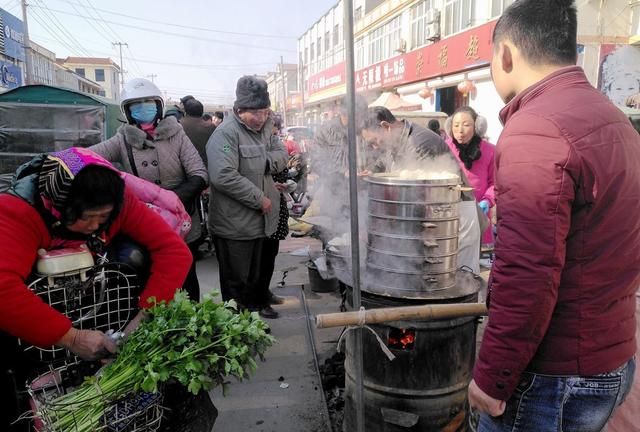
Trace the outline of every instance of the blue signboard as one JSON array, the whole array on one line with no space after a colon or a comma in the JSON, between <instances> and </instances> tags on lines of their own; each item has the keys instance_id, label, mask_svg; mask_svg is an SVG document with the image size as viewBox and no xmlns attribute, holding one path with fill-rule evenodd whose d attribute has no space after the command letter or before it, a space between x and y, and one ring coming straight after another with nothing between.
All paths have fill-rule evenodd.
<instances>
[{"instance_id":1,"label":"blue signboard","mask_svg":"<svg viewBox=\"0 0 640 432\"><path fill-rule=\"evenodd\" d=\"M13 64L4 61L0 61L0 87L11 89L18 87L22 85L22 72L21 68Z\"/></svg>"},{"instance_id":2,"label":"blue signboard","mask_svg":"<svg viewBox=\"0 0 640 432\"><path fill-rule=\"evenodd\" d=\"M25 41L23 23L21 20L4 10L0 8L0 29L1 33L0 38L0 53L17 60L21 61L25 61L25 54L24 45Z\"/></svg>"}]
</instances>

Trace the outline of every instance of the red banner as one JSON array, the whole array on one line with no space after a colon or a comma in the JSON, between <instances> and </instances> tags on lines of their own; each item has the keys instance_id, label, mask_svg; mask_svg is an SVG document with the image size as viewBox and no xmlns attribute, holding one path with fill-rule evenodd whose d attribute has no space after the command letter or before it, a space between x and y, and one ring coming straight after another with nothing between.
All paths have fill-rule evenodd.
<instances>
[{"instance_id":1,"label":"red banner","mask_svg":"<svg viewBox=\"0 0 640 432\"><path fill-rule=\"evenodd\" d=\"M496 20L486 24L466 31L438 42L398 56L357 71L355 75L356 90L361 91L392 87L419 81L439 76L447 75L486 65L492 60L492 36ZM312 76L309 80L308 94L312 95L321 91L345 84L345 63L341 63Z\"/></svg>"},{"instance_id":2,"label":"red banner","mask_svg":"<svg viewBox=\"0 0 640 432\"><path fill-rule=\"evenodd\" d=\"M321 72L310 77L308 83L308 94L311 95L324 90L344 84L346 82L345 77L345 63L339 63Z\"/></svg>"},{"instance_id":3,"label":"red banner","mask_svg":"<svg viewBox=\"0 0 640 432\"><path fill-rule=\"evenodd\" d=\"M405 54L400 55L379 63L357 71L355 79L357 91L371 90L384 87L392 87L439 76L448 75L488 64L492 57L492 36L495 25L494 21Z\"/></svg>"}]
</instances>

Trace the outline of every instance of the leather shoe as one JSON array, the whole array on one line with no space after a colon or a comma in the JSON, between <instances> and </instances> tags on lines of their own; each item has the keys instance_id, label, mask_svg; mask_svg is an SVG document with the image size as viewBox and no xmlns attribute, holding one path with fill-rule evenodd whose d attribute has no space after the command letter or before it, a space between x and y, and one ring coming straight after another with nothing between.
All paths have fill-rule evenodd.
<instances>
[{"instance_id":1,"label":"leather shoe","mask_svg":"<svg viewBox=\"0 0 640 432\"><path fill-rule=\"evenodd\" d=\"M259 315L263 318L270 319L276 319L279 317L279 313L272 308L271 306L268 306L263 308L259 311Z\"/></svg>"},{"instance_id":2,"label":"leather shoe","mask_svg":"<svg viewBox=\"0 0 640 432\"><path fill-rule=\"evenodd\" d=\"M285 300L283 297L278 296L274 294L270 290L269 303L271 305L279 305L284 304Z\"/></svg>"}]
</instances>

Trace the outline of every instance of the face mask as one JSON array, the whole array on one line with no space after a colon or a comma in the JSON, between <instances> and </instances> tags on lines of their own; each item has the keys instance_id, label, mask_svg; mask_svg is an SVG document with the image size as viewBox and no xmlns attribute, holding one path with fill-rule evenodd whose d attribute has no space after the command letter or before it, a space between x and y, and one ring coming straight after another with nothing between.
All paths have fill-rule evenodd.
<instances>
[{"instance_id":1,"label":"face mask","mask_svg":"<svg viewBox=\"0 0 640 432\"><path fill-rule=\"evenodd\" d=\"M157 112L157 106L155 102L139 102L131 105L130 110L131 117L139 124L150 123L156 118Z\"/></svg>"}]
</instances>

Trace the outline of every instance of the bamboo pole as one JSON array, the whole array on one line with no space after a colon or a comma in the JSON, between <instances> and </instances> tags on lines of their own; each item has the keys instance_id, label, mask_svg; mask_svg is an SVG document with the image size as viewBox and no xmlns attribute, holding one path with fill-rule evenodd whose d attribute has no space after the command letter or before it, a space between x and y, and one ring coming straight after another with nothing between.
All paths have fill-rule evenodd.
<instances>
[{"instance_id":1,"label":"bamboo pole","mask_svg":"<svg viewBox=\"0 0 640 432\"><path fill-rule=\"evenodd\" d=\"M392 321L415 320L425 321L443 319L449 319L462 317L483 316L489 314L484 303L459 303L457 304L444 304L381 308L368 310L339 313L321 314L316 316L316 327L321 328L353 326L364 324L373 324Z\"/></svg>"}]
</instances>

